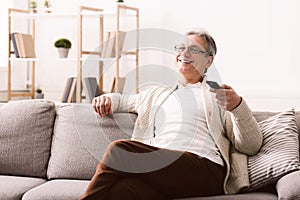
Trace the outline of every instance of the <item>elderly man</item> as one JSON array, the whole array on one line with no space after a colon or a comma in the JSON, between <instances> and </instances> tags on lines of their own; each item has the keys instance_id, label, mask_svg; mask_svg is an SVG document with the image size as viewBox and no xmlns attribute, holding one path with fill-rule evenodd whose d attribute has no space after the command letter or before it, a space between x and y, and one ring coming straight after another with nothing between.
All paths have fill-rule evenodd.
<instances>
[{"instance_id":1,"label":"elderly man","mask_svg":"<svg viewBox=\"0 0 300 200\"><path fill-rule=\"evenodd\" d=\"M207 32L190 32L186 34L186 39L174 47L177 53L176 60L178 72L182 75L182 79L178 81L176 88L171 89L164 87L156 86L134 95L108 94L94 98L93 103L94 109L102 117L115 112L133 112L138 114L133 134L131 140L120 140L111 143L99 164L95 174L81 199L170 199L188 197L206 196L235 193L249 185L247 166L247 155L253 155L259 150L262 144L262 136L255 119L245 101L229 86L224 84L218 89L211 88L207 85L205 73L212 64L217 50L214 39Z\"/></svg>"}]
</instances>

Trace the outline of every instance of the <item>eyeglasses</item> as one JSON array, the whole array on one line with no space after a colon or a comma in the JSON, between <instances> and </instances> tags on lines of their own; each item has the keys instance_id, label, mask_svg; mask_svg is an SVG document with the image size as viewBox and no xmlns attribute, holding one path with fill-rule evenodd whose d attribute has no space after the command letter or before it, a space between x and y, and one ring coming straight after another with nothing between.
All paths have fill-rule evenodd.
<instances>
[{"instance_id":1,"label":"eyeglasses","mask_svg":"<svg viewBox=\"0 0 300 200\"><path fill-rule=\"evenodd\" d=\"M200 50L197 46L193 45L195 46L190 46L188 47L188 51L193 54L209 54L206 51ZM181 44L177 45L176 44L174 48L177 53L181 53L185 51L187 47L185 45Z\"/></svg>"}]
</instances>

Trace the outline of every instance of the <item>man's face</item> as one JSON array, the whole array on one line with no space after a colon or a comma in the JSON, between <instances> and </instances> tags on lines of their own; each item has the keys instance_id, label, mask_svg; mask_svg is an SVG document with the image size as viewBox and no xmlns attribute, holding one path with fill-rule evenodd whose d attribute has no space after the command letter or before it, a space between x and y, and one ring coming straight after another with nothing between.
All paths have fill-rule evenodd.
<instances>
[{"instance_id":1,"label":"man's face","mask_svg":"<svg viewBox=\"0 0 300 200\"><path fill-rule=\"evenodd\" d=\"M188 82L195 83L199 81L203 75L204 73L206 68L208 68L211 64L213 60L213 56L209 56L208 52L206 51L207 43L200 37L196 35L189 35L185 40L185 41L178 45L176 45L177 50L178 54L176 58L177 66L179 71L185 78Z\"/></svg>"}]
</instances>

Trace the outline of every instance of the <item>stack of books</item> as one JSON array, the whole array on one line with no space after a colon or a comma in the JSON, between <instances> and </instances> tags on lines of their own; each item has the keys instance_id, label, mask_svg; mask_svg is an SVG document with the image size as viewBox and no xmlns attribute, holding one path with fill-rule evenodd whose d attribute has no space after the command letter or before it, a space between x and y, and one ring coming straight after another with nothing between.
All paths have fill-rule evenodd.
<instances>
[{"instance_id":1,"label":"stack of books","mask_svg":"<svg viewBox=\"0 0 300 200\"><path fill-rule=\"evenodd\" d=\"M11 35L10 35L14 50L15 57L18 58L36 58L34 46L34 42L33 38L31 34L17 33L11 33Z\"/></svg>"},{"instance_id":2,"label":"stack of books","mask_svg":"<svg viewBox=\"0 0 300 200\"><path fill-rule=\"evenodd\" d=\"M81 89L83 89L85 96L86 101L89 103L91 103L94 97L98 96L100 95L100 91L98 86L97 79L94 77L86 77L82 79L81 85ZM64 103L72 103L76 102L76 94L77 78L75 77L69 77L66 82L65 86L61 100ZM81 90L80 94L82 92Z\"/></svg>"},{"instance_id":3,"label":"stack of books","mask_svg":"<svg viewBox=\"0 0 300 200\"><path fill-rule=\"evenodd\" d=\"M115 52L116 40L117 36L115 31L113 32L106 32L105 40L104 40L102 52L101 56L104 57L115 57ZM120 55L123 48L124 43L126 34L127 33L123 31L119 31L118 38L118 42L119 49L118 47L119 55Z\"/></svg>"}]
</instances>

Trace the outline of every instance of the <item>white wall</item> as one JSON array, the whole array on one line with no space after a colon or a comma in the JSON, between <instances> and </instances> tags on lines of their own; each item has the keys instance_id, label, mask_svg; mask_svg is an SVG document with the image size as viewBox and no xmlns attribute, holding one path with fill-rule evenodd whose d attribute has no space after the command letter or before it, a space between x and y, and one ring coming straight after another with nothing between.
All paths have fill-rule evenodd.
<instances>
[{"instance_id":1,"label":"white wall","mask_svg":"<svg viewBox=\"0 0 300 200\"><path fill-rule=\"evenodd\" d=\"M268 109L279 110L293 107L300 108L300 91L299 87L300 61L297 57L300 40L300 28L299 24L300 14L297 10L300 6L300 1L296 0L228 0L224 1L220 0L154 0L150 1L126 0L126 4L140 8L140 28L159 28L166 29L180 33L184 33L194 27L205 27L215 38L218 48L215 64L221 76L223 82L234 87L237 92L243 96L254 109ZM59 98L63 88L66 77L76 73L76 64L56 63L42 63L43 67L37 68L37 84L44 88L51 98ZM64 34L72 38L76 38L76 23L70 21L53 23L40 23L38 28L39 40L43 42L43 47L51 45L54 39ZM79 5L83 5L101 7L111 11L114 7L115 1L77 0L62 1L58 0L52 0L53 12L76 12ZM143 51L140 58L142 65L174 65L173 55L161 53L161 51L151 52ZM90 44L96 40L92 35L96 32L92 29L87 33ZM55 48L43 53L55 56ZM75 56L76 52L76 42L70 55ZM166 75L158 72L157 76L162 78ZM44 48L38 50L41 54ZM60 28L65 31L60 33ZM48 39L43 39L44 35Z\"/></svg>"},{"instance_id":2,"label":"white wall","mask_svg":"<svg viewBox=\"0 0 300 200\"><path fill-rule=\"evenodd\" d=\"M0 50L0 66L2 66L2 67L7 65L7 49L8 43L6 39L7 38L8 30L8 8L12 6L12 1L8 0L7 1L3 1L1 2L0 11L0 18L1 28L2 30L0 32L0 45L1 43Z\"/></svg>"},{"instance_id":3,"label":"white wall","mask_svg":"<svg viewBox=\"0 0 300 200\"><path fill-rule=\"evenodd\" d=\"M8 8L12 6L12 0L1 1L0 12L0 22L1 26L0 37L0 80L0 90L6 89L7 81L7 58L8 54L7 50L8 46L7 38L8 34Z\"/></svg>"}]
</instances>

